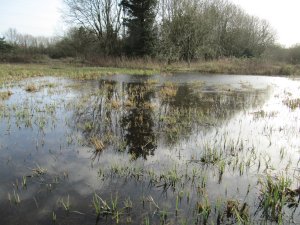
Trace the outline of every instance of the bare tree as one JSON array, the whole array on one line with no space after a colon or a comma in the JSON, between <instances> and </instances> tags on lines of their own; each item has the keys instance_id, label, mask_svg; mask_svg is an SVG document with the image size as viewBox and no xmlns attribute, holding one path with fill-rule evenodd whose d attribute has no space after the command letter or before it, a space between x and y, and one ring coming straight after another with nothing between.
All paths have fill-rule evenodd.
<instances>
[{"instance_id":1,"label":"bare tree","mask_svg":"<svg viewBox=\"0 0 300 225\"><path fill-rule=\"evenodd\" d=\"M46 48L53 44L57 42L57 39L56 39L52 37L37 36L33 36L29 34L23 34L19 33L16 29L12 28L9 28L5 33L4 35L8 43L12 44L13 45L18 46L23 48L27 48L31 47L36 48Z\"/></svg>"},{"instance_id":2,"label":"bare tree","mask_svg":"<svg viewBox=\"0 0 300 225\"><path fill-rule=\"evenodd\" d=\"M226 0L160 0L159 15L160 25L160 45L158 49L163 58L170 60L185 59L189 64L192 59L202 58L207 59L222 57L253 57L260 56L270 44L274 43L274 32L267 22L251 16L245 13L242 9Z\"/></svg>"},{"instance_id":3,"label":"bare tree","mask_svg":"<svg viewBox=\"0 0 300 225\"><path fill-rule=\"evenodd\" d=\"M120 4L120 0L63 0L67 8L65 11L65 18L68 23L75 24L81 26L90 31L97 37L98 41L102 42L105 47L110 51L113 46L113 43L118 37L122 24L121 18L122 14L122 9Z\"/></svg>"},{"instance_id":4,"label":"bare tree","mask_svg":"<svg viewBox=\"0 0 300 225\"><path fill-rule=\"evenodd\" d=\"M5 37L8 41L10 43L14 45L17 45L18 43L18 35L19 35L16 29L12 28L9 28L4 35L5 35Z\"/></svg>"}]
</instances>

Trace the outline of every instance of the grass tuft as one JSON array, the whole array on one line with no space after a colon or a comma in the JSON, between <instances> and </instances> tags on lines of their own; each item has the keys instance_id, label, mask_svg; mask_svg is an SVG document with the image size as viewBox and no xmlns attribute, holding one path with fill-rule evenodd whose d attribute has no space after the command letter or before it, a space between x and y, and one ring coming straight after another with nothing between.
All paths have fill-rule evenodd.
<instances>
[{"instance_id":1,"label":"grass tuft","mask_svg":"<svg viewBox=\"0 0 300 225\"><path fill-rule=\"evenodd\" d=\"M36 85L32 84L30 84L26 86L25 90L28 92L37 92L38 91L38 87L37 89Z\"/></svg>"},{"instance_id":2,"label":"grass tuft","mask_svg":"<svg viewBox=\"0 0 300 225\"><path fill-rule=\"evenodd\" d=\"M91 143L94 147L96 152L102 152L104 150L105 146L101 140L97 137L92 137L90 140Z\"/></svg>"},{"instance_id":3,"label":"grass tuft","mask_svg":"<svg viewBox=\"0 0 300 225\"><path fill-rule=\"evenodd\" d=\"M290 108L292 110L296 110L294 109L300 108L300 98L296 98L298 99L285 99L283 102L283 104Z\"/></svg>"},{"instance_id":4,"label":"grass tuft","mask_svg":"<svg viewBox=\"0 0 300 225\"><path fill-rule=\"evenodd\" d=\"M13 93L12 92L8 90L9 91L4 91L0 92L0 99L2 100L6 100L10 98L11 95L12 97Z\"/></svg>"},{"instance_id":5,"label":"grass tuft","mask_svg":"<svg viewBox=\"0 0 300 225\"><path fill-rule=\"evenodd\" d=\"M259 179L258 183L260 186L260 193L261 191L260 198L259 209L261 209L264 217L269 220L274 221L281 223L283 222L284 208L285 206L292 207L298 206L298 202L295 198L296 193L290 189L291 183L290 179L282 175L274 177L268 174L265 178Z\"/></svg>"}]
</instances>

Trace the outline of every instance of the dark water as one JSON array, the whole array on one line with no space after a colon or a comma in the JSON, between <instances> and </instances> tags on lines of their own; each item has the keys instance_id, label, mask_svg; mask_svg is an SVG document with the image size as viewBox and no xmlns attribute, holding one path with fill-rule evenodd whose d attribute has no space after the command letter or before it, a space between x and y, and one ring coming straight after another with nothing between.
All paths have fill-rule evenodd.
<instances>
[{"instance_id":1,"label":"dark water","mask_svg":"<svg viewBox=\"0 0 300 225\"><path fill-rule=\"evenodd\" d=\"M262 187L256 183L268 175L275 177L283 175L291 180L291 189L298 188L298 165L300 145L299 106L293 107L285 102L300 98L300 81L286 78L246 76L227 76L188 74L178 74L171 76L111 76L91 81L79 81L48 77L28 80L8 86L4 86L1 91L9 90L13 92L12 96L0 102L0 224L213 224L230 224L239 223L240 219L228 212L228 202L239 202L238 210L247 205L247 221L252 224L263 223L277 223L278 219L266 218L260 203ZM298 206L290 208L284 207L282 212L284 224L300 224ZM25 91L26 85L35 83L39 91L30 93ZM94 204L98 201L102 209L98 216Z\"/></svg>"}]
</instances>

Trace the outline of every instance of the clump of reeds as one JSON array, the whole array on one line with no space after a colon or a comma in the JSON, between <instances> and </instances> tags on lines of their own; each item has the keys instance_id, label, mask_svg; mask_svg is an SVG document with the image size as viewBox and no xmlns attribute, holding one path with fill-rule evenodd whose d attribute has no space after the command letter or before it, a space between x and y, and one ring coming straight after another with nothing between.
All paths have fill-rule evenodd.
<instances>
[{"instance_id":1,"label":"clump of reeds","mask_svg":"<svg viewBox=\"0 0 300 225\"><path fill-rule=\"evenodd\" d=\"M168 98L176 96L178 88L176 86L170 85L171 86L166 86L161 89L160 92L160 96L164 98Z\"/></svg>"},{"instance_id":2,"label":"clump of reeds","mask_svg":"<svg viewBox=\"0 0 300 225\"><path fill-rule=\"evenodd\" d=\"M216 163L221 161L222 159L222 152L220 152L217 148L206 145L204 149L203 153L200 159L201 162L205 164L216 164Z\"/></svg>"},{"instance_id":3,"label":"clump of reeds","mask_svg":"<svg viewBox=\"0 0 300 225\"><path fill-rule=\"evenodd\" d=\"M283 102L283 104L290 108L290 109L295 110L296 108L300 108L300 98L296 98L298 99L285 99Z\"/></svg>"},{"instance_id":4,"label":"clump of reeds","mask_svg":"<svg viewBox=\"0 0 300 225\"><path fill-rule=\"evenodd\" d=\"M274 117L279 113L275 111L267 112L263 110L260 110L252 113L253 114L255 119L264 118L269 118Z\"/></svg>"},{"instance_id":5,"label":"clump of reeds","mask_svg":"<svg viewBox=\"0 0 300 225\"><path fill-rule=\"evenodd\" d=\"M197 212L198 216L201 216L203 220L203 224L207 224L209 216L211 212L211 205L207 197L205 197L205 199L201 202L197 202L196 208L197 206Z\"/></svg>"},{"instance_id":6,"label":"clump of reeds","mask_svg":"<svg viewBox=\"0 0 300 225\"><path fill-rule=\"evenodd\" d=\"M28 92L34 92L38 91L38 87L37 89L36 85L32 84L30 84L26 86L25 90Z\"/></svg>"},{"instance_id":7,"label":"clump of reeds","mask_svg":"<svg viewBox=\"0 0 300 225\"><path fill-rule=\"evenodd\" d=\"M119 104L121 103L115 100L113 100L112 99L111 104L112 109L116 109L115 110L119 109L121 105Z\"/></svg>"},{"instance_id":8,"label":"clump of reeds","mask_svg":"<svg viewBox=\"0 0 300 225\"><path fill-rule=\"evenodd\" d=\"M237 200L228 200L227 203L226 208L226 212L227 218L232 218L239 224L244 224L248 222L249 222L249 209L247 203L245 203L241 205L239 201Z\"/></svg>"},{"instance_id":9,"label":"clump of reeds","mask_svg":"<svg viewBox=\"0 0 300 225\"><path fill-rule=\"evenodd\" d=\"M277 177L273 177L270 175L268 175L264 178L259 180L258 182L260 186L260 192L261 190L259 208L261 209L263 214L267 219L281 223L282 223L284 212L284 207L286 206L291 207L298 206L298 203L295 197L298 193L290 189L291 184L291 180L281 175Z\"/></svg>"},{"instance_id":10,"label":"clump of reeds","mask_svg":"<svg viewBox=\"0 0 300 225\"><path fill-rule=\"evenodd\" d=\"M104 150L105 146L103 142L97 137L92 137L90 140L91 143L94 147L96 152L100 152Z\"/></svg>"},{"instance_id":11,"label":"clump of reeds","mask_svg":"<svg viewBox=\"0 0 300 225\"><path fill-rule=\"evenodd\" d=\"M14 94L10 91L2 91L4 92L0 92L0 99L5 100L6 100L11 96Z\"/></svg>"},{"instance_id":12,"label":"clump of reeds","mask_svg":"<svg viewBox=\"0 0 300 225\"><path fill-rule=\"evenodd\" d=\"M155 109L155 104L150 102L145 102L143 106L144 109L153 110Z\"/></svg>"},{"instance_id":13,"label":"clump of reeds","mask_svg":"<svg viewBox=\"0 0 300 225\"><path fill-rule=\"evenodd\" d=\"M155 79L149 79L144 83L147 85L154 85L159 83L159 81Z\"/></svg>"},{"instance_id":14,"label":"clump of reeds","mask_svg":"<svg viewBox=\"0 0 300 225\"><path fill-rule=\"evenodd\" d=\"M37 167L32 169L32 174L33 172L32 176L39 176L43 175L47 173L47 169L43 168L38 165L37 166Z\"/></svg>"},{"instance_id":15,"label":"clump of reeds","mask_svg":"<svg viewBox=\"0 0 300 225\"><path fill-rule=\"evenodd\" d=\"M132 100L128 99L125 103L125 106L129 108L133 107L134 106L134 102Z\"/></svg>"}]
</instances>

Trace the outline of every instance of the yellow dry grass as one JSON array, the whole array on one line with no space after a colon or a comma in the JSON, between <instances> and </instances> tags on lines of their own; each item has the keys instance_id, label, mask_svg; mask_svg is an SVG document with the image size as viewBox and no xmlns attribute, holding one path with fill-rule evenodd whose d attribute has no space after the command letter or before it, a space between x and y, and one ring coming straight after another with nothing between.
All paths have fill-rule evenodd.
<instances>
[{"instance_id":1,"label":"yellow dry grass","mask_svg":"<svg viewBox=\"0 0 300 225\"><path fill-rule=\"evenodd\" d=\"M91 144L94 146L95 150L95 151L100 152L104 150L105 146L101 140L97 137L92 137L90 140Z\"/></svg>"}]
</instances>

